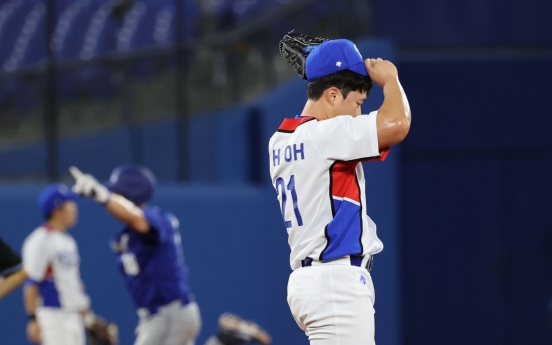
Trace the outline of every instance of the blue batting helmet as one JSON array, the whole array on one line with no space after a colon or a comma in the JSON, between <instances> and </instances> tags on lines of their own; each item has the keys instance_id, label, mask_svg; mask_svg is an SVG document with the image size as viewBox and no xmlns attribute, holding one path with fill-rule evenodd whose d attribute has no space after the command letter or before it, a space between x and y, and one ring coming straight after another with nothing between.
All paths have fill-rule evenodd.
<instances>
[{"instance_id":1,"label":"blue batting helmet","mask_svg":"<svg viewBox=\"0 0 552 345\"><path fill-rule=\"evenodd\" d=\"M107 185L108 189L114 193L119 194L131 201L138 206L147 203L152 198L156 182L154 175L150 170L142 166L128 165L123 165L114 169Z\"/></svg>"}]
</instances>

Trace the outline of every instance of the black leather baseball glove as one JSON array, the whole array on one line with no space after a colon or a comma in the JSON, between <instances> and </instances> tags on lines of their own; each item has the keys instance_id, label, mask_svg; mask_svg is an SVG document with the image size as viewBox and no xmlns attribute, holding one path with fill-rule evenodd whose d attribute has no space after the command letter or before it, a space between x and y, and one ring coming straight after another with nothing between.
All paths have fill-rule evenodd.
<instances>
[{"instance_id":1,"label":"black leather baseball glove","mask_svg":"<svg viewBox=\"0 0 552 345\"><path fill-rule=\"evenodd\" d=\"M302 79L307 80L306 71L306 60L311 51L323 42L328 41L328 39L319 37L311 37L304 34L294 33L293 30L285 35L279 43L279 50L280 54L297 72Z\"/></svg>"}]
</instances>

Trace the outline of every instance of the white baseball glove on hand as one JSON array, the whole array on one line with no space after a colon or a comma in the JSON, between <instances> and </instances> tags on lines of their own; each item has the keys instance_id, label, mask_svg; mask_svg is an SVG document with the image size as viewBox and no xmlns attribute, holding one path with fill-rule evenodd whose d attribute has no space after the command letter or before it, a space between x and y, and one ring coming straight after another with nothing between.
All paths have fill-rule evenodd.
<instances>
[{"instance_id":1,"label":"white baseball glove on hand","mask_svg":"<svg viewBox=\"0 0 552 345\"><path fill-rule=\"evenodd\" d=\"M96 180L93 176L89 174L85 174L76 167L73 166L68 169L75 180L75 184L71 189L76 193L93 199L99 203L105 205L109 201L111 194L108 189Z\"/></svg>"}]
</instances>

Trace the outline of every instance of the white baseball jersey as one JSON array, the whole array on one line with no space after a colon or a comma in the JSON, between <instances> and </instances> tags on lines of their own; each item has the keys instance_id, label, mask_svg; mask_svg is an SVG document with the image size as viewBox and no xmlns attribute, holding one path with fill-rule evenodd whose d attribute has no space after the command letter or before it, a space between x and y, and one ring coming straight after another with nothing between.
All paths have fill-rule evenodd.
<instances>
[{"instance_id":1,"label":"white baseball jersey","mask_svg":"<svg viewBox=\"0 0 552 345\"><path fill-rule=\"evenodd\" d=\"M290 263L292 270L301 267L301 261L308 257L318 261L330 260L349 255L371 255L379 252L383 249L383 245L376 235L376 225L366 214L365 180L361 161L385 159L388 150L380 152L378 144L376 119L377 111L356 117L345 115L326 120L318 121L314 118L298 116L294 119L285 119L279 129L271 138L269 143L270 171L273 185L276 190L282 213L283 220L288 232L288 242L291 248Z\"/></svg>"},{"instance_id":2,"label":"white baseball jersey","mask_svg":"<svg viewBox=\"0 0 552 345\"><path fill-rule=\"evenodd\" d=\"M85 294L80 276L80 258L75 240L68 233L55 230L45 224L33 231L24 242L22 251L24 266L29 274L29 278L37 284L42 298L42 306L47 307L61 308L71 311L76 311L88 309L90 305L89 297Z\"/></svg>"}]
</instances>

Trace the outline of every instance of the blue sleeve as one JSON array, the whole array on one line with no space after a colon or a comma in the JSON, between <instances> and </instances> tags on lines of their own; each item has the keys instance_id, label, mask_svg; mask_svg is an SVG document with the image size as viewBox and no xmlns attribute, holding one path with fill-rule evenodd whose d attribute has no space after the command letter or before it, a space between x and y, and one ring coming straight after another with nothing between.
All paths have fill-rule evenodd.
<instances>
[{"instance_id":1,"label":"blue sleeve","mask_svg":"<svg viewBox=\"0 0 552 345\"><path fill-rule=\"evenodd\" d=\"M165 242L173 239L175 230L172 224L167 215L158 208L152 207L146 207L144 210L144 214L146 219L150 225L150 232L146 235L150 238L159 242Z\"/></svg>"}]
</instances>

